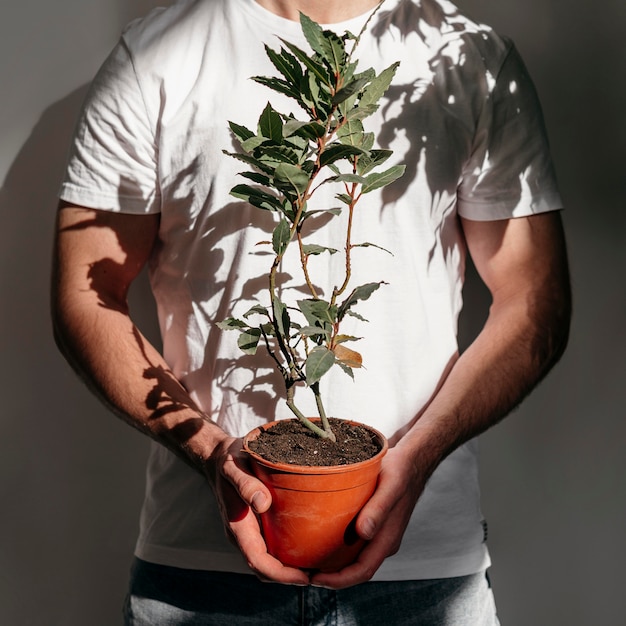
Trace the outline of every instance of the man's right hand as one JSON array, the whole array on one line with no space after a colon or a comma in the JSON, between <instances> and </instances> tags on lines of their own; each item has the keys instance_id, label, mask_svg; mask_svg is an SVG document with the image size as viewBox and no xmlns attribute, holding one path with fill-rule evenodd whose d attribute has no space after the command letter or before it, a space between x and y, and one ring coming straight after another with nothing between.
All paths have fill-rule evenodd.
<instances>
[{"instance_id":1,"label":"man's right hand","mask_svg":"<svg viewBox=\"0 0 626 626\"><path fill-rule=\"evenodd\" d=\"M164 445L206 476L215 492L227 532L259 578L287 584L308 584L308 576L302 571L284 566L267 552L256 515L268 509L271 504L270 493L248 469L240 440L229 437L199 409L158 352L139 331L130 317L127 296L131 284L149 258L158 238L159 215L131 215L62 204L58 214L52 287L52 311L57 342L71 364L97 395L123 419L138 430Z\"/></svg>"},{"instance_id":2,"label":"man's right hand","mask_svg":"<svg viewBox=\"0 0 626 626\"><path fill-rule=\"evenodd\" d=\"M304 585L309 584L309 576L301 570L286 566L269 554L261 532L257 515L265 512L270 508L272 501L270 491L251 473L241 439L227 437L215 448L207 465L207 476L213 488L221 513L226 532L231 541L236 545L247 560L249 567L261 580L285 584Z\"/></svg>"}]
</instances>

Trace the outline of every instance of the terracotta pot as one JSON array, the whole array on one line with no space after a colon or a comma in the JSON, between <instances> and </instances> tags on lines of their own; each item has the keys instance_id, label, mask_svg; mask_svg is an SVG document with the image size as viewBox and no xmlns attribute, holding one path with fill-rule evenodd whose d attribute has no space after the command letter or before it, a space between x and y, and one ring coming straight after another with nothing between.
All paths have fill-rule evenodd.
<instances>
[{"instance_id":1,"label":"terracotta pot","mask_svg":"<svg viewBox=\"0 0 626 626\"><path fill-rule=\"evenodd\" d=\"M261 516L261 524L268 551L285 565L306 569L325 571L337 571L354 561L366 542L357 536L354 526L356 516L375 490L382 459L388 448L387 440L381 433L367 426L381 441L381 451L369 460L349 465L313 467L271 462L264 459L248 448L248 442L257 438L262 431L270 428L276 422L271 422L250 432L244 439L244 447L250 456L253 472L268 488L272 495L272 507Z\"/></svg>"}]
</instances>

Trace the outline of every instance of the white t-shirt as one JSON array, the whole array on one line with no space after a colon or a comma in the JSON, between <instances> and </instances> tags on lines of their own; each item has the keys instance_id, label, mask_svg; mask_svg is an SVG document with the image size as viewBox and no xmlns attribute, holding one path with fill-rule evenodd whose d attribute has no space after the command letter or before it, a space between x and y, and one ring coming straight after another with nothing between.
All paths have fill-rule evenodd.
<instances>
[{"instance_id":1,"label":"white t-shirt","mask_svg":"<svg viewBox=\"0 0 626 626\"><path fill-rule=\"evenodd\" d=\"M279 48L279 36L306 48L299 24L271 14L251 0L183 0L130 25L93 83L77 130L61 195L66 201L99 209L141 214L161 212L160 242L151 264L151 280L158 308L166 360L194 398L227 431L238 436L265 421L291 415L272 387L280 384L269 361L241 354L236 344L236 334L219 331L214 322L245 311L262 297L270 261L256 244L267 239L273 227L272 215L238 202L228 194L245 165L221 153L234 147L227 120L253 128L267 100L285 114L295 106L249 77L275 74L262 45ZM363 199L352 241L373 243L393 252L393 256L371 247L354 251L354 285L383 280L388 282L358 310L370 323L354 328L366 368L356 371L354 383L337 368L323 379L328 414L369 423L396 441L431 397L458 355L456 335L464 271L465 246L457 215L474 220L504 219L560 208L539 106L531 83L511 43L461 15L453 4L443 1L389 0L363 36L357 56L363 66L381 70L398 60L400 67L378 113L366 121L366 130L376 131L380 146L394 150L392 162L407 164L405 176L389 187ZM489 564L479 500L475 440L452 453L435 472L415 510L399 553L385 560L375 580L449 577L477 572ZM153 443L136 555L146 560L179 567L248 572L245 562L225 537L212 493L204 479L165 449ZM332 27L358 33L366 15ZM323 275L333 258L322 254L312 267ZM333 192L317 199L319 206L331 206ZM342 248L342 242L317 239L316 243Z\"/></svg>"}]
</instances>

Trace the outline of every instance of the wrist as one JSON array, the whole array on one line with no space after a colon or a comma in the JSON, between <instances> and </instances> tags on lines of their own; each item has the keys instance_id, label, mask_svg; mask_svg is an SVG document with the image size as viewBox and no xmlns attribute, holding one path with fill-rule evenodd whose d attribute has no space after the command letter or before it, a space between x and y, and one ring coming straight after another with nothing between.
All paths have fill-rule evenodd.
<instances>
[{"instance_id":1,"label":"wrist","mask_svg":"<svg viewBox=\"0 0 626 626\"><path fill-rule=\"evenodd\" d=\"M451 433L449 429L443 428L443 420L432 420L424 414L405 436L396 445L398 452L409 459L411 465L419 476L428 479L445 457L456 447L450 437Z\"/></svg>"},{"instance_id":2,"label":"wrist","mask_svg":"<svg viewBox=\"0 0 626 626\"><path fill-rule=\"evenodd\" d=\"M167 425L162 423L156 438L168 448L175 453L196 470L205 475L207 474L207 466L211 465L218 449L232 439L207 416L196 410L189 409L178 411L174 414L170 414Z\"/></svg>"}]
</instances>

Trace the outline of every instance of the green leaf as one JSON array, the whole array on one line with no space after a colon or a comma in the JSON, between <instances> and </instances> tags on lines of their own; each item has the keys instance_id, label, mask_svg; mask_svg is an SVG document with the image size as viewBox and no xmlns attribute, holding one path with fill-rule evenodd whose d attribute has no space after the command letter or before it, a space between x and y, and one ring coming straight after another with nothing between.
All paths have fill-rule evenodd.
<instances>
[{"instance_id":1,"label":"green leaf","mask_svg":"<svg viewBox=\"0 0 626 626\"><path fill-rule=\"evenodd\" d=\"M343 144L361 147L364 131L362 122L359 120L348 120L343 126L338 129L337 136Z\"/></svg>"},{"instance_id":2,"label":"green leaf","mask_svg":"<svg viewBox=\"0 0 626 626\"><path fill-rule=\"evenodd\" d=\"M313 111L315 108L315 103L310 91L309 80L309 75L308 73L301 79L299 88L300 96L299 103L306 111L312 119L315 117Z\"/></svg>"},{"instance_id":3,"label":"green leaf","mask_svg":"<svg viewBox=\"0 0 626 626\"><path fill-rule=\"evenodd\" d=\"M368 320L362 316L351 310L348 310L346 313L348 316L353 317L363 322L368 322Z\"/></svg>"},{"instance_id":4,"label":"green leaf","mask_svg":"<svg viewBox=\"0 0 626 626\"><path fill-rule=\"evenodd\" d=\"M323 30L319 24L300 11L300 23L302 32L313 51L323 56L323 47L322 43L323 39Z\"/></svg>"},{"instance_id":5,"label":"green leaf","mask_svg":"<svg viewBox=\"0 0 626 626\"><path fill-rule=\"evenodd\" d=\"M290 184L299 196L300 195L305 192L309 182L309 175L299 167L291 164L282 163L274 170L274 176L277 181L285 182Z\"/></svg>"},{"instance_id":6,"label":"green leaf","mask_svg":"<svg viewBox=\"0 0 626 626\"><path fill-rule=\"evenodd\" d=\"M284 204L281 208L282 213L287 217L293 225L294 220L296 216L297 210L291 202L285 197Z\"/></svg>"},{"instance_id":7,"label":"green leaf","mask_svg":"<svg viewBox=\"0 0 626 626\"><path fill-rule=\"evenodd\" d=\"M257 304L250 308L243 316L246 319L252 315L257 314L263 315L267 317L269 317L269 315L267 309L261 305Z\"/></svg>"},{"instance_id":8,"label":"green leaf","mask_svg":"<svg viewBox=\"0 0 626 626\"><path fill-rule=\"evenodd\" d=\"M350 335L340 334L342 335L337 335L334 340L335 344L341 344L347 342L354 341L358 341L362 339L361 337L358 337Z\"/></svg>"},{"instance_id":9,"label":"green leaf","mask_svg":"<svg viewBox=\"0 0 626 626\"><path fill-rule=\"evenodd\" d=\"M347 97L341 99L339 103L339 110L342 116L346 117L349 111L354 108L360 95L369 82L376 76L375 71L371 68L354 76L355 64L351 64L349 69L344 76L344 87L346 87L351 83L358 81L358 84L353 85L346 94Z\"/></svg>"},{"instance_id":10,"label":"green leaf","mask_svg":"<svg viewBox=\"0 0 626 626\"><path fill-rule=\"evenodd\" d=\"M289 337L290 324L291 326L290 319L286 305L276 296L272 299L273 312L280 335L285 338Z\"/></svg>"},{"instance_id":11,"label":"green leaf","mask_svg":"<svg viewBox=\"0 0 626 626\"><path fill-rule=\"evenodd\" d=\"M365 151L370 151L374 144L375 140L374 133L368 132L363 134L363 142L360 147Z\"/></svg>"},{"instance_id":12,"label":"green leaf","mask_svg":"<svg viewBox=\"0 0 626 626\"><path fill-rule=\"evenodd\" d=\"M308 160L301 164L302 169L310 176L314 171L316 171L317 166L314 160Z\"/></svg>"},{"instance_id":13,"label":"green leaf","mask_svg":"<svg viewBox=\"0 0 626 626\"><path fill-rule=\"evenodd\" d=\"M379 188L383 187L393 182L402 176L406 168L406 165L397 165L381 173L374 173L367 176L366 181L361 188L362 193L367 193Z\"/></svg>"},{"instance_id":14,"label":"green leaf","mask_svg":"<svg viewBox=\"0 0 626 626\"><path fill-rule=\"evenodd\" d=\"M259 327L261 328L263 333L267 336L275 336L276 334L274 326L270 323L269 322L267 323L263 324Z\"/></svg>"},{"instance_id":15,"label":"green leaf","mask_svg":"<svg viewBox=\"0 0 626 626\"><path fill-rule=\"evenodd\" d=\"M280 116L272 107L270 103L268 103L261 114L258 123L258 134L259 134L280 144L283 138L282 128L283 126L282 120Z\"/></svg>"},{"instance_id":16,"label":"green leaf","mask_svg":"<svg viewBox=\"0 0 626 626\"><path fill-rule=\"evenodd\" d=\"M322 48L321 55L330 67L333 74L338 75L342 72L342 66L345 61L346 56L345 45L342 39L335 33L329 30L323 31Z\"/></svg>"},{"instance_id":17,"label":"green leaf","mask_svg":"<svg viewBox=\"0 0 626 626\"><path fill-rule=\"evenodd\" d=\"M316 109L320 109L324 110L330 101L329 94L323 92L318 81L316 79L315 75L309 72L307 75L308 79L308 86L309 88L308 93L311 97Z\"/></svg>"},{"instance_id":18,"label":"green leaf","mask_svg":"<svg viewBox=\"0 0 626 626\"><path fill-rule=\"evenodd\" d=\"M250 328L250 329L241 333L238 339L238 346L245 354L253 355L256 353L260 337L261 337L261 330L258 328Z\"/></svg>"},{"instance_id":19,"label":"green leaf","mask_svg":"<svg viewBox=\"0 0 626 626\"><path fill-rule=\"evenodd\" d=\"M363 176L386 161L392 154L392 150L371 150L369 153L360 157L357 163L357 173Z\"/></svg>"},{"instance_id":20,"label":"green leaf","mask_svg":"<svg viewBox=\"0 0 626 626\"><path fill-rule=\"evenodd\" d=\"M370 69L362 73L355 77L355 72L358 66L358 61L354 61L344 65L342 69L342 75L345 83L350 82L353 78L357 78L360 76L369 76L371 79L375 74L374 70L370 68ZM345 42L349 39L344 37L344 48L345 46Z\"/></svg>"},{"instance_id":21,"label":"green leaf","mask_svg":"<svg viewBox=\"0 0 626 626\"><path fill-rule=\"evenodd\" d=\"M242 142L256 135L250 130L244 126L237 124L233 122L229 122L229 126L233 132L240 142Z\"/></svg>"},{"instance_id":22,"label":"green leaf","mask_svg":"<svg viewBox=\"0 0 626 626\"><path fill-rule=\"evenodd\" d=\"M305 366L305 373L308 385L311 386L320 380L324 374L326 374L335 362L335 356L332 351L323 346L319 346L312 349L307 358Z\"/></svg>"},{"instance_id":23,"label":"green leaf","mask_svg":"<svg viewBox=\"0 0 626 626\"><path fill-rule=\"evenodd\" d=\"M299 99L300 96L298 88L294 87L286 81L273 77L256 76L251 79L279 93L284 94L291 98Z\"/></svg>"},{"instance_id":24,"label":"green leaf","mask_svg":"<svg viewBox=\"0 0 626 626\"><path fill-rule=\"evenodd\" d=\"M330 329L326 328L322 328L318 326L307 325L299 329L299 335L307 337L314 339L318 344L325 340L327 341L330 340Z\"/></svg>"},{"instance_id":25,"label":"green leaf","mask_svg":"<svg viewBox=\"0 0 626 626\"><path fill-rule=\"evenodd\" d=\"M281 218L273 233L272 240L272 245L276 255L282 255L287 247L291 239L291 231L289 222L285 219Z\"/></svg>"},{"instance_id":26,"label":"green leaf","mask_svg":"<svg viewBox=\"0 0 626 626\"><path fill-rule=\"evenodd\" d=\"M358 78L360 79L355 79L350 82L344 87L338 91L332 99L332 104L337 105L341 104L353 95L357 93L369 82L367 78Z\"/></svg>"},{"instance_id":27,"label":"green leaf","mask_svg":"<svg viewBox=\"0 0 626 626\"><path fill-rule=\"evenodd\" d=\"M350 367L339 361L337 363L342 370L349 376L354 380L354 373L351 367Z\"/></svg>"},{"instance_id":28,"label":"green leaf","mask_svg":"<svg viewBox=\"0 0 626 626\"><path fill-rule=\"evenodd\" d=\"M314 140L323 137L325 133L325 127L321 124L317 122L306 122L293 119L289 119L283 126L283 132L285 137L290 137L294 135L307 139L311 139Z\"/></svg>"},{"instance_id":29,"label":"green leaf","mask_svg":"<svg viewBox=\"0 0 626 626\"><path fill-rule=\"evenodd\" d=\"M348 194L344 193L340 193L335 196L338 200L349 206L353 203L353 198Z\"/></svg>"},{"instance_id":30,"label":"green leaf","mask_svg":"<svg viewBox=\"0 0 626 626\"><path fill-rule=\"evenodd\" d=\"M227 155L245 163L252 166L257 169L268 174L273 174L274 168L267 165L263 163L259 160L248 154L234 153L223 150L222 152Z\"/></svg>"},{"instance_id":31,"label":"green leaf","mask_svg":"<svg viewBox=\"0 0 626 626\"><path fill-rule=\"evenodd\" d=\"M303 168L306 162L306 158L310 155L309 144L311 139L293 134L285 138L284 145L293 149L299 154L299 163Z\"/></svg>"},{"instance_id":32,"label":"green leaf","mask_svg":"<svg viewBox=\"0 0 626 626\"><path fill-rule=\"evenodd\" d=\"M320 157L320 164L322 167L343 159L362 154L362 151L357 147L340 143L333 143L324 150Z\"/></svg>"},{"instance_id":33,"label":"green leaf","mask_svg":"<svg viewBox=\"0 0 626 626\"><path fill-rule=\"evenodd\" d=\"M231 195L236 198L241 199L261 209L273 211L278 210L282 210L282 205L278 198L258 188L243 184L239 184L231 189L230 194Z\"/></svg>"},{"instance_id":34,"label":"green leaf","mask_svg":"<svg viewBox=\"0 0 626 626\"><path fill-rule=\"evenodd\" d=\"M261 136L255 135L244 141L240 143L243 150L247 153L251 153L258 147L264 143L267 139Z\"/></svg>"},{"instance_id":35,"label":"green leaf","mask_svg":"<svg viewBox=\"0 0 626 626\"><path fill-rule=\"evenodd\" d=\"M318 245L316 244L304 244L303 247L303 252L307 255L317 255L321 254L328 251L331 255L337 253L338 249Z\"/></svg>"},{"instance_id":36,"label":"green leaf","mask_svg":"<svg viewBox=\"0 0 626 626\"><path fill-rule=\"evenodd\" d=\"M383 282L368 283L355 288L339 307L337 318L341 321L349 309L360 301L369 299L372 293L378 289Z\"/></svg>"},{"instance_id":37,"label":"green leaf","mask_svg":"<svg viewBox=\"0 0 626 626\"><path fill-rule=\"evenodd\" d=\"M346 173L348 174L341 174L332 178L336 182L344 182L360 184L364 184L367 180L365 178L356 174ZM343 195L342 193L338 195Z\"/></svg>"},{"instance_id":38,"label":"green leaf","mask_svg":"<svg viewBox=\"0 0 626 626\"><path fill-rule=\"evenodd\" d=\"M373 247L385 252L393 256L393 253L388 250L387 249L376 244L374 244L369 242L365 242L363 243L357 244L353 244L352 248L353 247L362 247L364 248L369 247Z\"/></svg>"},{"instance_id":39,"label":"green leaf","mask_svg":"<svg viewBox=\"0 0 626 626\"><path fill-rule=\"evenodd\" d=\"M249 328L249 325L242 321L232 317L231 317L222 321L216 322L216 326L222 330L237 330Z\"/></svg>"},{"instance_id":40,"label":"green leaf","mask_svg":"<svg viewBox=\"0 0 626 626\"><path fill-rule=\"evenodd\" d=\"M318 78L321 83L331 87L332 82L328 73L324 66L311 58L301 49L287 41L281 39L282 42L304 66Z\"/></svg>"},{"instance_id":41,"label":"green leaf","mask_svg":"<svg viewBox=\"0 0 626 626\"><path fill-rule=\"evenodd\" d=\"M378 105L363 105L359 104L358 106L351 109L346 113L346 118L349 120L362 120L376 112Z\"/></svg>"},{"instance_id":42,"label":"green leaf","mask_svg":"<svg viewBox=\"0 0 626 626\"><path fill-rule=\"evenodd\" d=\"M264 174L257 172L243 172L239 174L239 175L261 185L267 186L271 183L269 177Z\"/></svg>"},{"instance_id":43,"label":"green leaf","mask_svg":"<svg viewBox=\"0 0 626 626\"><path fill-rule=\"evenodd\" d=\"M310 325L315 326L320 324L324 325L328 324L332 325L336 321L337 313L337 306L331 306L329 302L321 299L305 299L297 301L298 307Z\"/></svg>"},{"instance_id":44,"label":"green leaf","mask_svg":"<svg viewBox=\"0 0 626 626\"><path fill-rule=\"evenodd\" d=\"M262 162L271 162L276 164L285 163L291 163L292 165L296 165L300 162L300 157L294 149L286 146L269 145L260 147L255 154Z\"/></svg>"},{"instance_id":45,"label":"green leaf","mask_svg":"<svg viewBox=\"0 0 626 626\"><path fill-rule=\"evenodd\" d=\"M266 54L276 68L285 78L288 83L296 90L302 75L302 69L296 58L283 49L278 53L265 45Z\"/></svg>"},{"instance_id":46,"label":"green leaf","mask_svg":"<svg viewBox=\"0 0 626 626\"><path fill-rule=\"evenodd\" d=\"M373 79L369 86L365 89L359 103L359 108L365 106L375 105L377 106L380 99L388 89L399 65L398 61L381 72L377 77Z\"/></svg>"},{"instance_id":47,"label":"green leaf","mask_svg":"<svg viewBox=\"0 0 626 626\"><path fill-rule=\"evenodd\" d=\"M337 216L342 213L342 209L338 207L333 208L325 209L319 209L308 211L303 215L302 221L314 217L321 215L326 215Z\"/></svg>"}]
</instances>

